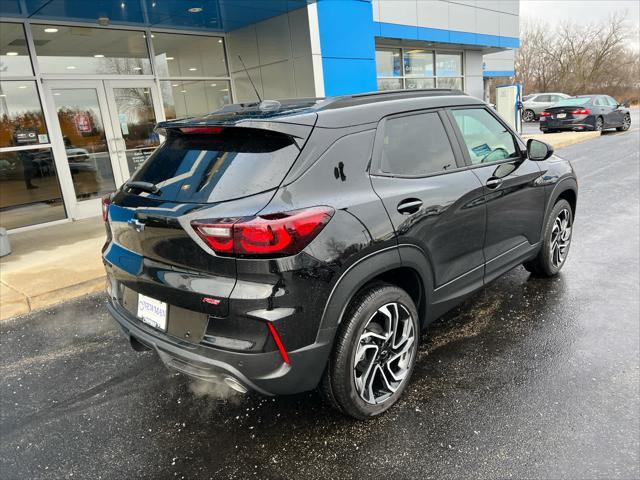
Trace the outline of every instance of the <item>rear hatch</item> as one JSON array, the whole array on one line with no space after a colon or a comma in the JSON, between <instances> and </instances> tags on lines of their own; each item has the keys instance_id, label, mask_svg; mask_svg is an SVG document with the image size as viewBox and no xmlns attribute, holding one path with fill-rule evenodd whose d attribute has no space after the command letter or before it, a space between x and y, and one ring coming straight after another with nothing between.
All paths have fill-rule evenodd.
<instances>
[{"instance_id":1,"label":"rear hatch","mask_svg":"<svg viewBox=\"0 0 640 480\"><path fill-rule=\"evenodd\" d=\"M112 236L104 251L107 268L122 287L182 308L219 316L227 315L227 303L223 300L230 295L236 281L236 262L234 258L218 256L202 242L191 226L191 220L205 218L229 218L254 215L267 205L299 154L304 138L300 138L300 131L310 134L312 126L294 125L295 136L281 131L257 128L208 126L170 128L165 131L167 139L116 194L108 208L108 225Z\"/></svg>"}]
</instances>

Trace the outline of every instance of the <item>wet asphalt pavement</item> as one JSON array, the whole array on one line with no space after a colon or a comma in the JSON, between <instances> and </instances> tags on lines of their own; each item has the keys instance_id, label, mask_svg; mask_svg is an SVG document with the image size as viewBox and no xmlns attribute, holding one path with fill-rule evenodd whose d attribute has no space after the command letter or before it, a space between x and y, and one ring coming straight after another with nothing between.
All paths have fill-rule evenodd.
<instances>
[{"instance_id":1,"label":"wet asphalt pavement","mask_svg":"<svg viewBox=\"0 0 640 480\"><path fill-rule=\"evenodd\" d=\"M226 389L194 383L183 376L168 372L153 353L134 353L106 312L104 296L94 296L1 324L0 393L0 477L4 479L265 478L635 478L640 477L639 138L637 114L631 133L611 134L558 152L573 161L579 177L580 193L572 247L562 275L552 280L533 279L520 267L493 283L432 326L422 341L417 367L402 400L383 417L367 422L354 422L325 407L315 392L290 397L230 396Z\"/></svg>"}]
</instances>

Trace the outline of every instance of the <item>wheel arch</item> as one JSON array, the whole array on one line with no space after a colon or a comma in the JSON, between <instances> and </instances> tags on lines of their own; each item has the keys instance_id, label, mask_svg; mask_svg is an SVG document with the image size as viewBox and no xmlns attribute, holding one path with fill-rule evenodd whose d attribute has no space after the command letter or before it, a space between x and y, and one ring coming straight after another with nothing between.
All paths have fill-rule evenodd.
<instances>
[{"instance_id":1,"label":"wheel arch","mask_svg":"<svg viewBox=\"0 0 640 480\"><path fill-rule=\"evenodd\" d=\"M395 285L406 291L414 301L418 310L422 326L426 325L426 316L431 295L432 276L430 270L426 267L427 261L423 256L422 265L414 261L402 253L408 249L418 249L411 246L395 246L374 253L364 257L347 269L334 285L327 301L320 324L321 329L335 329L340 325L349 304L358 291L367 285L380 281Z\"/></svg>"},{"instance_id":2,"label":"wheel arch","mask_svg":"<svg viewBox=\"0 0 640 480\"><path fill-rule=\"evenodd\" d=\"M545 218L547 217L550 211L557 202L561 199L567 200L571 207L573 215L575 216L577 207L578 189L578 185L575 178L566 178L555 185L551 194L550 194L545 213Z\"/></svg>"}]
</instances>

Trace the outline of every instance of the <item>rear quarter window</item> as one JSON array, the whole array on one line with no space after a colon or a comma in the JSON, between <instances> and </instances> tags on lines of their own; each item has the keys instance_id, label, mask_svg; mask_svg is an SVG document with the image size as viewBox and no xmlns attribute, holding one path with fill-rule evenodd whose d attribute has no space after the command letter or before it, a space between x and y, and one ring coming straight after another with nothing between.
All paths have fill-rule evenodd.
<instances>
[{"instance_id":1,"label":"rear quarter window","mask_svg":"<svg viewBox=\"0 0 640 480\"><path fill-rule=\"evenodd\" d=\"M240 128L224 128L218 133L196 134L186 134L170 133L167 139L141 167L132 177L132 181L150 182L160 188L159 194L140 193L140 195L172 201L191 203L213 203L253 195L277 187L281 182L299 154L299 150L292 138L281 133L258 129Z\"/></svg>"}]
</instances>

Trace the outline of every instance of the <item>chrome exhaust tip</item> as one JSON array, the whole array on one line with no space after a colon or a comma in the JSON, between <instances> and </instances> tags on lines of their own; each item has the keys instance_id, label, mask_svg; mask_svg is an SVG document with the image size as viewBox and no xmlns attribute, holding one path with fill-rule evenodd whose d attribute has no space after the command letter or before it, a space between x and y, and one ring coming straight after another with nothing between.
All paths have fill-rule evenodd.
<instances>
[{"instance_id":1,"label":"chrome exhaust tip","mask_svg":"<svg viewBox=\"0 0 640 480\"><path fill-rule=\"evenodd\" d=\"M230 376L225 376L224 379L225 384L234 390L240 393L245 394L247 393L248 389L243 385L236 379L235 378Z\"/></svg>"}]
</instances>

